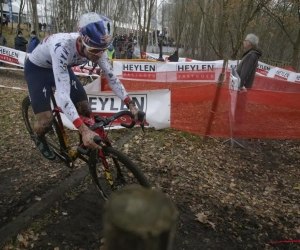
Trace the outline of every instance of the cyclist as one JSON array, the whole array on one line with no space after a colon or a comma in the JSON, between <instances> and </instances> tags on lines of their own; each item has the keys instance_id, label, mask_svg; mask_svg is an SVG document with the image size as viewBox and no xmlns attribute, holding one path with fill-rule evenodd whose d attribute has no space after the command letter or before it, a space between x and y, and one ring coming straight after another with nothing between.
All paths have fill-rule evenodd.
<instances>
[{"instance_id":1,"label":"cyclist","mask_svg":"<svg viewBox=\"0 0 300 250\"><path fill-rule=\"evenodd\" d=\"M102 15L92 12L81 15L79 19L77 26L78 33L59 33L51 35L43 39L33 52L29 56L25 64L24 74L27 83L32 107L37 119L34 129L36 134L35 142L44 157L50 160L55 160L55 155L53 150L49 147L45 138L45 134L50 130L53 119L50 103L50 94L52 87L56 87L56 99L63 112L67 117L75 126L81 134L84 145L91 149L100 147L92 141L96 134L87 127L80 118L80 114L89 118L91 113L86 93L82 85L72 70L71 67L83 64L89 61L98 63L112 90L127 106L134 116L136 121L138 120L138 109L128 95L123 85L113 72L106 50L113 40L113 24L110 19Z\"/></svg>"}]
</instances>

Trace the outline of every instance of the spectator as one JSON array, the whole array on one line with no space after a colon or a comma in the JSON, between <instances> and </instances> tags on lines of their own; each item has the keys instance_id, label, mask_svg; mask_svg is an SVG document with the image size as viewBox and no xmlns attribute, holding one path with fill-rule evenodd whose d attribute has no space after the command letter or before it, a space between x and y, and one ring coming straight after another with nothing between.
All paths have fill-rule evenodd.
<instances>
[{"instance_id":1,"label":"spectator","mask_svg":"<svg viewBox=\"0 0 300 250\"><path fill-rule=\"evenodd\" d=\"M26 45L28 42L23 36L22 31L20 30L18 30L17 35L15 38L15 49L18 50L25 52L26 52Z\"/></svg>"},{"instance_id":2,"label":"spectator","mask_svg":"<svg viewBox=\"0 0 300 250\"><path fill-rule=\"evenodd\" d=\"M127 50L127 59L132 59L133 53L133 48L132 43L128 43Z\"/></svg>"},{"instance_id":3,"label":"spectator","mask_svg":"<svg viewBox=\"0 0 300 250\"><path fill-rule=\"evenodd\" d=\"M3 36L1 30L0 33L0 46L6 46L7 42L6 38ZM0 62L0 66L3 66L5 64L2 62Z\"/></svg>"},{"instance_id":4,"label":"spectator","mask_svg":"<svg viewBox=\"0 0 300 250\"><path fill-rule=\"evenodd\" d=\"M113 46L116 47L117 46L118 36L117 34L116 34L113 41Z\"/></svg>"},{"instance_id":5,"label":"spectator","mask_svg":"<svg viewBox=\"0 0 300 250\"><path fill-rule=\"evenodd\" d=\"M122 46L119 45L116 49L115 54L116 59L120 59L121 58Z\"/></svg>"},{"instance_id":6,"label":"spectator","mask_svg":"<svg viewBox=\"0 0 300 250\"><path fill-rule=\"evenodd\" d=\"M5 23L4 21L5 26L8 26L8 22L10 22L9 16L7 15L6 14Z\"/></svg>"},{"instance_id":7,"label":"spectator","mask_svg":"<svg viewBox=\"0 0 300 250\"><path fill-rule=\"evenodd\" d=\"M31 36L29 45L28 49L28 53L32 53L32 52L35 48L40 42L40 41L36 35L36 33L34 30L31 32Z\"/></svg>"},{"instance_id":8,"label":"spectator","mask_svg":"<svg viewBox=\"0 0 300 250\"><path fill-rule=\"evenodd\" d=\"M237 67L237 72L240 78L240 89L238 93L237 100L235 116L235 120L236 130L240 127L238 126L243 124L245 118L247 105L247 91L251 89L254 81L256 70L258 64L258 60L262 55L262 51L257 47L259 42L259 38L254 34L248 34L243 42L244 52L243 56ZM243 141L238 143L244 147Z\"/></svg>"},{"instance_id":9,"label":"spectator","mask_svg":"<svg viewBox=\"0 0 300 250\"><path fill-rule=\"evenodd\" d=\"M248 89L252 88L258 63L258 59L262 56L262 51L257 47L258 45L259 39L256 35L252 34L248 34L243 42L244 52L243 56L237 67L237 73L239 74L241 81L241 89Z\"/></svg>"},{"instance_id":10,"label":"spectator","mask_svg":"<svg viewBox=\"0 0 300 250\"><path fill-rule=\"evenodd\" d=\"M7 42L6 38L3 36L1 30L0 33L0 46L6 46Z\"/></svg>"},{"instance_id":11,"label":"spectator","mask_svg":"<svg viewBox=\"0 0 300 250\"><path fill-rule=\"evenodd\" d=\"M110 45L108 48L108 49L107 53L110 60L114 59L115 57L115 50L113 45Z\"/></svg>"}]
</instances>

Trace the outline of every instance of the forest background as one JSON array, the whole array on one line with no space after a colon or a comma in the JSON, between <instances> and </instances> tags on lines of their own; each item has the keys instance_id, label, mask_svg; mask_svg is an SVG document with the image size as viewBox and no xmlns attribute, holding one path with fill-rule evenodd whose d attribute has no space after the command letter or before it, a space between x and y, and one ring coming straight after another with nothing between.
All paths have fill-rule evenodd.
<instances>
[{"instance_id":1,"label":"forest background","mask_svg":"<svg viewBox=\"0 0 300 250\"><path fill-rule=\"evenodd\" d=\"M177 49L183 46L184 52L179 56L206 61L228 59L240 59L243 53L242 43L248 33L255 33L260 39L259 47L263 50L263 56L260 61L276 66L289 66L300 73L300 0L294 0L185 0L84 0L73 1L69 0L19 0L20 7L19 24L24 23L23 13L25 4L29 11L31 23L31 29L38 30L41 16L37 6L42 4L45 8L44 17L53 28L52 33L76 31L76 22L80 14L90 11L94 11L106 15L114 21L114 34L122 34L131 30L137 38L141 51L145 51L150 41L150 33L157 35L156 29L164 36L174 40L174 45ZM0 0L0 3L8 3L4 0ZM149 39L140 39L147 36ZM2 22L0 29L2 31Z\"/></svg>"}]
</instances>

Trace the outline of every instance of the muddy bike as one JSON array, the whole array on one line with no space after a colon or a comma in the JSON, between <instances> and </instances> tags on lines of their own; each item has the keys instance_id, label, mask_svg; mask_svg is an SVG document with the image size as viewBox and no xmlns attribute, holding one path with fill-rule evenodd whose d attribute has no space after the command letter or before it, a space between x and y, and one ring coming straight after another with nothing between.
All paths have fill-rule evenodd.
<instances>
[{"instance_id":1,"label":"muddy bike","mask_svg":"<svg viewBox=\"0 0 300 250\"><path fill-rule=\"evenodd\" d=\"M103 198L107 200L112 191L116 191L127 185L136 184L149 188L151 186L142 171L135 165L131 159L113 147L107 136L108 134L103 128L109 125L115 120L119 118L130 117L131 124L120 123L123 126L129 128L136 126L130 111L121 111L111 116L106 118L95 115L94 119L82 117L83 122L92 130L98 134L94 139L95 143L101 145L101 149L96 149L92 150L87 148L83 145L81 135L76 133L77 146L73 147L70 146L69 137L66 129L63 124L61 115L62 111L57 105L53 93L51 99L53 106L53 121L52 128L45 136L49 145L53 150L60 161L64 162L67 167L73 168L75 159L80 159L88 164L90 174L96 187L100 192ZM33 126L35 122L35 116L30 102L30 98L27 95L22 102L22 113L26 127L30 135L32 140L34 140L34 133ZM144 112L140 111L139 117L144 116ZM141 127L144 129L142 123Z\"/></svg>"}]
</instances>

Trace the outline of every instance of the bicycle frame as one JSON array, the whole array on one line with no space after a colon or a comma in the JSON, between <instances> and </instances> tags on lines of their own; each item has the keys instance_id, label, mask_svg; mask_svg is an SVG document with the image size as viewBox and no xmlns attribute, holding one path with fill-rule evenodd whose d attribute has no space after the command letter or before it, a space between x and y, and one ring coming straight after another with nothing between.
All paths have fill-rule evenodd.
<instances>
[{"instance_id":1,"label":"bicycle frame","mask_svg":"<svg viewBox=\"0 0 300 250\"><path fill-rule=\"evenodd\" d=\"M66 131L63 125L62 119L60 115L60 113L63 113L60 107L58 107L56 101L53 94L52 96L51 94L51 99L54 107L52 111L53 113L54 118L56 118L61 132L63 137L64 143L66 147L68 154L74 162L78 157L78 151L71 148L70 149L70 145L69 140L67 136Z\"/></svg>"},{"instance_id":2,"label":"bicycle frame","mask_svg":"<svg viewBox=\"0 0 300 250\"><path fill-rule=\"evenodd\" d=\"M70 145L69 140L67 136L66 131L64 127L60 113L64 113L63 112L60 107L58 107L55 99L53 95L52 94L51 99L54 107L53 110L53 115L55 119L56 117L61 132L63 137L64 143L66 147L68 155L71 156L73 162L74 161L78 158L82 159L82 160L87 163L90 161L84 157L76 148L76 150L71 148ZM102 150L100 148L99 153L99 158L101 159L104 169L106 176L106 178L111 186L114 184L111 175L105 156ZM103 128L97 128L97 129L93 131L98 134L106 146L111 146L111 143L107 139ZM89 127L95 124L95 121L90 118L82 117L84 124L88 126Z\"/></svg>"}]
</instances>

